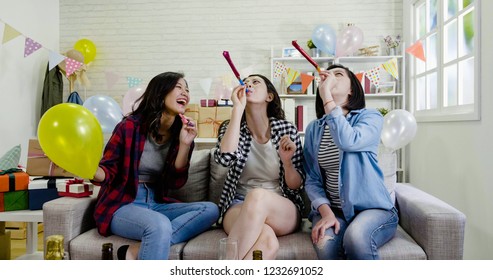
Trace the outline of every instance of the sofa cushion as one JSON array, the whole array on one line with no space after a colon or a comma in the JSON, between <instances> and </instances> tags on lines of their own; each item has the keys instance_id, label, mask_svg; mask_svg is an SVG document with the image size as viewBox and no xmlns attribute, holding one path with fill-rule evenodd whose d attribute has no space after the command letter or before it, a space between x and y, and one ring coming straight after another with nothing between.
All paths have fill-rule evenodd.
<instances>
[{"instance_id":1,"label":"sofa cushion","mask_svg":"<svg viewBox=\"0 0 493 280\"><path fill-rule=\"evenodd\" d=\"M215 162L214 157L214 153L216 148L212 148L210 151L210 168L209 191L209 200L219 205L220 197L223 188L227 173L229 168L223 166Z\"/></svg>"},{"instance_id":2,"label":"sofa cushion","mask_svg":"<svg viewBox=\"0 0 493 280\"><path fill-rule=\"evenodd\" d=\"M206 201L208 200L209 178L210 169L209 168L209 162L210 154L209 150L194 150L190 163L189 176L186 184L182 188L174 190L170 190L168 194L169 196L182 201L187 202Z\"/></svg>"},{"instance_id":3,"label":"sofa cushion","mask_svg":"<svg viewBox=\"0 0 493 280\"><path fill-rule=\"evenodd\" d=\"M107 237L103 237L98 233L96 228L93 228L70 241L69 246L70 255L68 257L72 260L97 260L101 259L101 254L102 244L107 243L113 243L114 253L114 259L117 259L116 252L120 246L138 243L139 241L127 239L116 235L112 235ZM171 260L177 260L181 259L181 256L185 243L174 244L170 249L169 258Z\"/></svg>"},{"instance_id":4,"label":"sofa cushion","mask_svg":"<svg viewBox=\"0 0 493 280\"><path fill-rule=\"evenodd\" d=\"M199 235L191 240L186 244L182 255L184 260L218 260L218 254L219 240L222 238L227 237L226 233L221 229L213 229ZM280 260L289 260L302 259L306 260L313 259L317 259L317 256L313 248L309 232L303 231L299 231L285 236L279 237L279 249L277 259Z\"/></svg>"},{"instance_id":5,"label":"sofa cushion","mask_svg":"<svg viewBox=\"0 0 493 280\"><path fill-rule=\"evenodd\" d=\"M378 250L381 260L426 260L427 256L423 249L415 242L413 238L406 233L401 226L398 226L394 237L380 248Z\"/></svg>"},{"instance_id":6,"label":"sofa cushion","mask_svg":"<svg viewBox=\"0 0 493 280\"><path fill-rule=\"evenodd\" d=\"M395 202L395 186L397 181L397 177L396 173L397 169L397 156L396 151L385 147L383 144L380 144L378 150L378 162L381 169L383 173L384 179L384 183L393 201Z\"/></svg>"}]
</instances>

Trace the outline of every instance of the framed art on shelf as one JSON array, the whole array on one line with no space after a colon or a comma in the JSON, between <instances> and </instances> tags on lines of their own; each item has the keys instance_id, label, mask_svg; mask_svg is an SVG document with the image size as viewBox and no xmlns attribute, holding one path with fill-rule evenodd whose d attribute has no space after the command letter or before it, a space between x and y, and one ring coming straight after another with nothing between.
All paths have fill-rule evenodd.
<instances>
[{"instance_id":1,"label":"framed art on shelf","mask_svg":"<svg viewBox=\"0 0 493 280\"><path fill-rule=\"evenodd\" d=\"M282 57L301 57L301 54L296 48L292 47L287 47L282 49Z\"/></svg>"},{"instance_id":2,"label":"framed art on shelf","mask_svg":"<svg viewBox=\"0 0 493 280\"><path fill-rule=\"evenodd\" d=\"M394 81L390 82L382 82L378 85L377 92L377 93L384 94L390 94L395 93L396 83L397 82Z\"/></svg>"}]
</instances>

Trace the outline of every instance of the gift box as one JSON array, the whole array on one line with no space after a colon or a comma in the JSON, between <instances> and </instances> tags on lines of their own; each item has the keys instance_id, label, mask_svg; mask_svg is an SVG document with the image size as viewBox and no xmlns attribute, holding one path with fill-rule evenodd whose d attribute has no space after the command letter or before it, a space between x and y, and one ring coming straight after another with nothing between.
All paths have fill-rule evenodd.
<instances>
[{"instance_id":1,"label":"gift box","mask_svg":"<svg viewBox=\"0 0 493 280\"><path fill-rule=\"evenodd\" d=\"M72 177L76 177L76 176L66 171L62 168L58 166L54 163L46 156L41 147L37 139L30 139L28 147L28 154L26 170L27 173L32 176L51 176Z\"/></svg>"},{"instance_id":2,"label":"gift box","mask_svg":"<svg viewBox=\"0 0 493 280\"><path fill-rule=\"evenodd\" d=\"M197 104L188 104L185 110L185 114L184 115L190 118L192 118L196 123L199 119L199 105Z\"/></svg>"},{"instance_id":3,"label":"gift box","mask_svg":"<svg viewBox=\"0 0 493 280\"><path fill-rule=\"evenodd\" d=\"M232 108L233 104L232 100L228 99L221 99L219 100L218 100L217 104L218 108L220 106L231 106Z\"/></svg>"},{"instance_id":4,"label":"gift box","mask_svg":"<svg viewBox=\"0 0 493 280\"><path fill-rule=\"evenodd\" d=\"M217 105L217 101L214 99L201 99L200 102L201 107L215 107Z\"/></svg>"},{"instance_id":5,"label":"gift box","mask_svg":"<svg viewBox=\"0 0 493 280\"><path fill-rule=\"evenodd\" d=\"M222 122L229 119L231 115L232 107L199 107L199 118L198 133L198 137L205 138L216 138L218 134L218 129Z\"/></svg>"},{"instance_id":6,"label":"gift box","mask_svg":"<svg viewBox=\"0 0 493 280\"><path fill-rule=\"evenodd\" d=\"M22 190L24 191L20 191L8 192L0 193L0 212L7 211L25 210L28 209L29 202L28 197L28 191L26 190Z\"/></svg>"},{"instance_id":7,"label":"gift box","mask_svg":"<svg viewBox=\"0 0 493 280\"><path fill-rule=\"evenodd\" d=\"M30 210L41 210L44 203L55 199L59 197L58 191L55 185L53 187L45 189L38 189L28 190L28 206Z\"/></svg>"},{"instance_id":8,"label":"gift box","mask_svg":"<svg viewBox=\"0 0 493 280\"><path fill-rule=\"evenodd\" d=\"M26 190L28 189L29 181L29 176L26 172L20 171L16 172L10 173L0 175L0 193L3 192L10 192Z\"/></svg>"},{"instance_id":9,"label":"gift box","mask_svg":"<svg viewBox=\"0 0 493 280\"><path fill-rule=\"evenodd\" d=\"M69 180L65 180L67 181L63 183L58 183L57 186L58 195L60 196L77 197L77 198L81 197L85 197L89 196L93 194L94 185L89 183L84 182L83 179L73 179Z\"/></svg>"},{"instance_id":10,"label":"gift box","mask_svg":"<svg viewBox=\"0 0 493 280\"><path fill-rule=\"evenodd\" d=\"M46 176L40 177L30 176L28 188L28 190L32 190L45 189L51 188L56 189L57 184L60 183L65 183L67 179L66 178L52 177Z\"/></svg>"}]
</instances>

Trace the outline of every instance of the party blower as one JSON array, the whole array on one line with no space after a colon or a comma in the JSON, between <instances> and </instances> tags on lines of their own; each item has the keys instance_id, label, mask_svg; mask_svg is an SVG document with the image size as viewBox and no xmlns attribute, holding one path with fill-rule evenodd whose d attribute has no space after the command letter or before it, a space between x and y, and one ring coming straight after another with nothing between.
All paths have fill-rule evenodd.
<instances>
[{"instance_id":1,"label":"party blower","mask_svg":"<svg viewBox=\"0 0 493 280\"><path fill-rule=\"evenodd\" d=\"M225 59L226 59L232 70L235 76L238 80L241 85L243 86L245 85L240 76L240 75L232 61L228 51L223 51L223 55ZM248 88L247 87L246 92L248 92Z\"/></svg>"},{"instance_id":2,"label":"party blower","mask_svg":"<svg viewBox=\"0 0 493 280\"><path fill-rule=\"evenodd\" d=\"M305 57L308 61L309 62L315 67L318 73L320 73L321 70L318 64L305 52L303 48L300 47L296 40L293 40L292 43L293 46Z\"/></svg>"}]
</instances>

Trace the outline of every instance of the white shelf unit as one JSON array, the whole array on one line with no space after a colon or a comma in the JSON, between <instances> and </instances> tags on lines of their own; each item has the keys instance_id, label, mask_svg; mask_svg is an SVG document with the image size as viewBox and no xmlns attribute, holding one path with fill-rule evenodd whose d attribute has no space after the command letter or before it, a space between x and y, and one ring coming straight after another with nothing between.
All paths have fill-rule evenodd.
<instances>
[{"instance_id":1,"label":"white shelf unit","mask_svg":"<svg viewBox=\"0 0 493 280\"><path fill-rule=\"evenodd\" d=\"M390 110L397 109L405 109L406 91L405 60L403 55L397 55L395 56L364 56L342 57L338 58L330 57L321 57L313 58L321 68L326 68L332 64L341 64L347 67L355 73L369 70L375 67L379 67L380 82L395 82L395 93L375 93L376 87L372 88L373 92L365 94L367 108L386 108ZM271 79L279 93L282 99L289 98L294 98L296 106L301 104L308 113L304 122L309 122L316 118L315 107L315 97L316 89L313 90L313 94L309 95L305 94L281 94L286 91L280 88L280 83L274 79L274 73L276 62L282 63L287 67L293 68L302 72L316 72L313 66L303 57L280 57L275 54L274 48L271 48ZM401 149L397 151L397 176L399 183L405 179L405 157L404 150ZM380 66L393 58L397 58L397 68L400 79L396 79ZM404 54L404 45L400 51ZM303 136L305 132L299 132Z\"/></svg>"}]
</instances>

